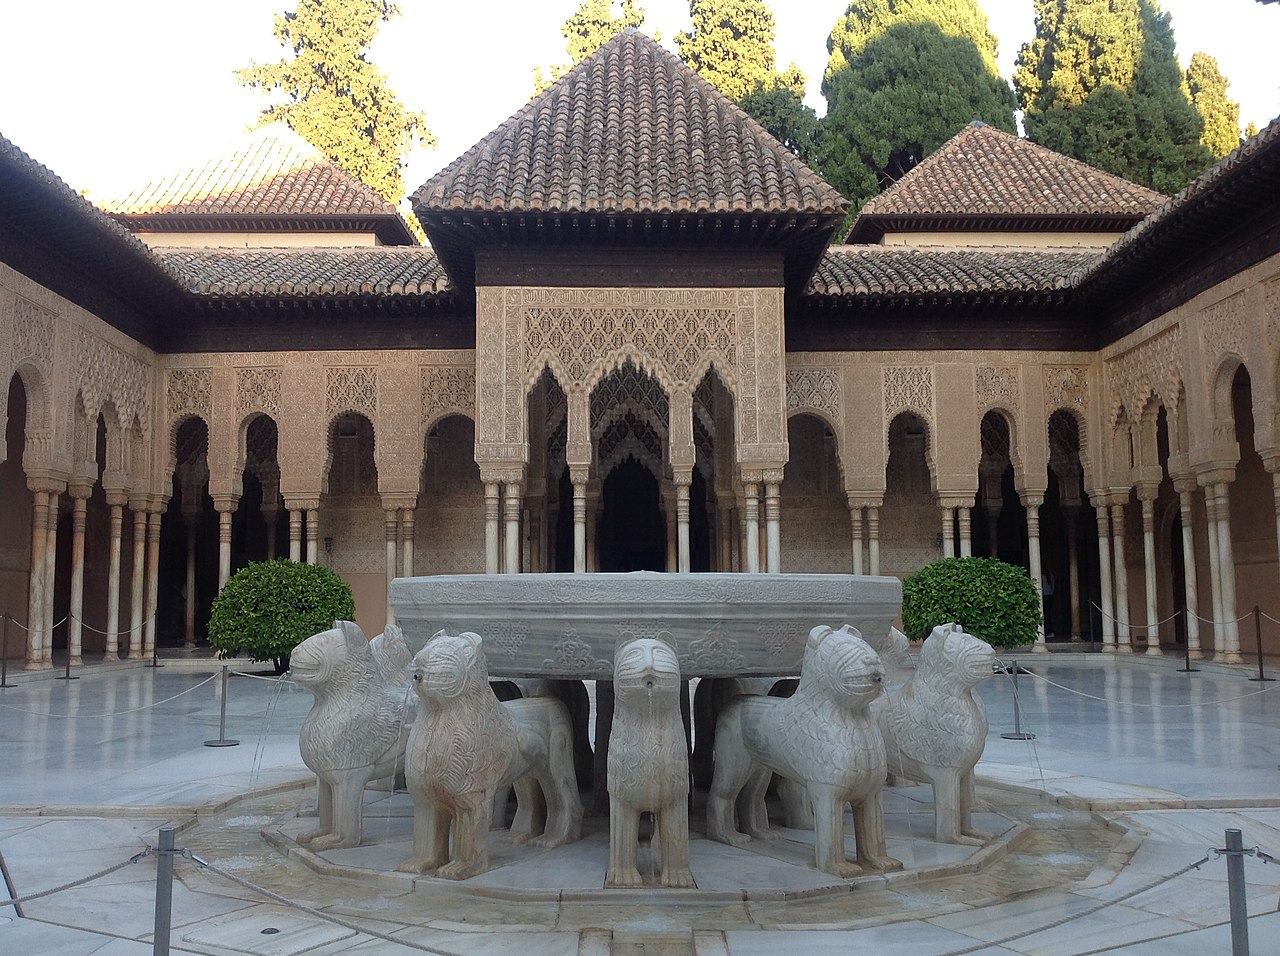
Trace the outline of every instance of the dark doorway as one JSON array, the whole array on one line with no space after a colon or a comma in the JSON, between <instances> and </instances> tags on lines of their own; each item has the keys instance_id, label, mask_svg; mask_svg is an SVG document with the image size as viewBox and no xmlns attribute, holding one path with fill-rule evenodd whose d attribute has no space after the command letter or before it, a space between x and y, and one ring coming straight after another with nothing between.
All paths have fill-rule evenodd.
<instances>
[{"instance_id":1,"label":"dark doorway","mask_svg":"<svg viewBox=\"0 0 1280 956\"><path fill-rule=\"evenodd\" d=\"M648 470L632 458L617 465L604 481L602 492L602 514L598 529L598 554L600 571L619 572L642 570L666 571L666 526L659 504L660 499L658 482Z\"/></svg>"}]
</instances>

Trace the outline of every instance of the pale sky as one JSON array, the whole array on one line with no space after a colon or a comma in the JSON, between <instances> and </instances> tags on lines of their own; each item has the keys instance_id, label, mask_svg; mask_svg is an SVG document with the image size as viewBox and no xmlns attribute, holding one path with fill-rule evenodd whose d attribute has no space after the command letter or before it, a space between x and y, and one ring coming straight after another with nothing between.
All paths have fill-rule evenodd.
<instances>
[{"instance_id":1,"label":"pale sky","mask_svg":"<svg viewBox=\"0 0 1280 956\"><path fill-rule=\"evenodd\" d=\"M237 85L231 70L248 62L280 59L281 49L271 34L273 13L293 6L293 0L71 0L45 4L26 0L0 2L0 133L69 183L99 201L224 152L256 117L266 99ZM480 0L441 3L430 0L399 0L402 16L383 27L372 54L407 107L424 111L440 148L412 155L405 179L410 192L522 106L531 92L533 66L567 61L559 26L579 0ZM1182 63L1198 48L1216 57L1242 107L1242 125L1251 119L1261 127L1280 112L1280 72L1274 64L1280 36L1280 5L1262 5L1253 0L1163 0L1162 7L1171 13ZM796 60L809 79L808 101L821 113L825 107L818 88L826 57L825 40L847 0L773 0L780 65ZM1000 41L999 65L1007 78L1018 50L1033 34L1032 0L980 0ZM688 28L688 0L640 0L647 13L646 33L660 32L668 48L675 33Z\"/></svg>"}]
</instances>

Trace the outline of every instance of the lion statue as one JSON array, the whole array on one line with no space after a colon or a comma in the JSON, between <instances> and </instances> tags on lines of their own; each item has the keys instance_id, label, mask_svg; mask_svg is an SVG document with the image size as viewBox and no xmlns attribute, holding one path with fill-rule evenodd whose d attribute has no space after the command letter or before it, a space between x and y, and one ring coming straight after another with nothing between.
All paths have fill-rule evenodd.
<instances>
[{"instance_id":1,"label":"lion statue","mask_svg":"<svg viewBox=\"0 0 1280 956\"><path fill-rule=\"evenodd\" d=\"M643 884L637 865L639 821L642 812L653 812L655 825L652 844L661 848L661 886L687 888L695 885L689 865L688 801L689 773L687 744L678 700L684 686L676 653L670 645L656 638L626 637L619 644L615 655L614 680L615 709L607 753L607 777L610 824L609 859L605 885L611 887L635 887Z\"/></svg>"},{"instance_id":2,"label":"lion statue","mask_svg":"<svg viewBox=\"0 0 1280 956\"><path fill-rule=\"evenodd\" d=\"M375 650L355 622L336 621L333 628L305 639L291 653L289 674L293 680L311 692L315 699L299 733L299 748L303 761L318 777L319 829L299 835L296 841L317 851L356 846L361 843L363 790L370 780L393 776L403 765L406 741L417 714L417 702L407 682L399 683L385 678ZM383 654L408 658L408 651L400 632L390 628L377 639Z\"/></svg>"},{"instance_id":3,"label":"lion statue","mask_svg":"<svg viewBox=\"0 0 1280 956\"><path fill-rule=\"evenodd\" d=\"M514 783L518 809L507 839L542 847L556 847L579 838L583 811L575 780L570 717L563 703L549 697L499 702L490 686L482 638L471 631L453 635L438 631L413 658L413 687L423 704L423 715L414 726L407 746L405 778L414 805L413 854L399 870L460 881L488 870L488 838L494 794ZM450 857L450 825L454 834Z\"/></svg>"},{"instance_id":4,"label":"lion statue","mask_svg":"<svg viewBox=\"0 0 1280 956\"><path fill-rule=\"evenodd\" d=\"M929 783L934 790L935 840L944 843L982 845L992 836L973 829L974 769L985 748L988 724L984 708L973 688L993 676L994 651L991 646L951 623L935 627L924 643L914 675L899 691L875 702L872 710L885 742L889 772L899 777Z\"/></svg>"},{"instance_id":5,"label":"lion statue","mask_svg":"<svg viewBox=\"0 0 1280 956\"><path fill-rule=\"evenodd\" d=\"M772 838L763 799L771 771L804 785L814 813L816 865L819 869L847 879L868 869L883 870L901 869L902 864L887 855L881 794L886 772L884 744L868 709L882 691L885 677L880 658L851 626L837 630L821 625L811 630L805 649L798 688L791 698L747 697L731 702L719 718L715 749L715 769L706 812L707 837L736 846L745 845L751 837ZM845 805L852 803L858 863L845 858L843 816Z\"/></svg>"}]
</instances>

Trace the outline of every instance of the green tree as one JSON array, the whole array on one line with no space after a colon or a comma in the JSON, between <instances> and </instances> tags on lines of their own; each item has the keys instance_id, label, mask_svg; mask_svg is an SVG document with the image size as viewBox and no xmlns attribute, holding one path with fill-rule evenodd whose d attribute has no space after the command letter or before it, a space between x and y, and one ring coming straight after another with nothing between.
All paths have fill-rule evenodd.
<instances>
[{"instance_id":1,"label":"green tree","mask_svg":"<svg viewBox=\"0 0 1280 956\"><path fill-rule=\"evenodd\" d=\"M1029 140L1165 193L1177 191L1209 165L1213 158L1201 142L1203 122L1192 105L1175 54L1171 21L1154 0L1036 0L1036 38L1020 50L1014 80Z\"/></svg>"},{"instance_id":2,"label":"green tree","mask_svg":"<svg viewBox=\"0 0 1280 956\"><path fill-rule=\"evenodd\" d=\"M571 60L570 65L551 65L549 78L544 78L541 67L534 67L534 95L540 93L615 36L627 29L640 29L645 23L645 8L637 6L635 0L621 0L618 17L613 14L614 0L584 0L560 28L566 39L566 48Z\"/></svg>"},{"instance_id":3,"label":"green tree","mask_svg":"<svg viewBox=\"0 0 1280 956\"><path fill-rule=\"evenodd\" d=\"M1191 99L1204 124L1201 142L1215 158L1221 159L1240 144L1240 104L1229 99L1227 95L1229 80L1221 73L1216 58L1198 50L1191 58L1186 74L1186 80Z\"/></svg>"},{"instance_id":4,"label":"green tree","mask_svg":"<svg viewBox=\"0 0 1280 956\"><path fill-rule=\"evenodd\" d=\"M1013 648L1034 643L1043 620L1040 595L1024 569L990 558L962 557L943 559L928 565L906 578L903 584L902 616L904 633L913 640L923 640L937 626L949 623L960 624L966 632L998 648Z\"/></svg>"},{"instance_id":5,"label":"green tree","mask_svg":"<svg viewBox=\"0 0 1280 956\"><path fill-rule=\"evenodd\" d=\"M1254 121L1250 121L1246 126L1241 140L1241 144L1258 135L1259 129Z\"/></svg>"},{"instance_id":6,"label":"green tree","mask_svg":"<svg viewBox=\"0 0 1280 956\"><path fill-rule=\"evenodd\" d=\"M819 161L819 122L814 110L803 103L801 95L783 82L768 89L759 86L740 101L742 108L804 163L815 168Z\"/></svg>"},{"instance_id":7,"label":"green tree","mask_svg":"<svg viewBox=\"0 0 1280 956\"><path fill-rule=\"evenodd\" d=\"M689 0L691 31L675 35L675 44L683 61L726 96L738 103L755 91L767 92L781 86L793 88L798 84L800 98L803 98L805 79L794 63L781 75L775 69L775 20L768 6L761 0Z\"/></svg>"},{"instance_id":8,"label":"green tree","mask_svg":"<svg viewBox=\"0 0 1280 956\"><path fill-rule=\"evenodd\" d=\"M821 125L821 172L857 207L905 173L975 118L1011 133L1015 131L1013 94L995 65L996 41L976 0L853 0L835 25L828 40L829 60L821 88L829 107Z\"/></svg>"},{"instance_id":9,"label":"green tree","mask_svg":"<svg viewBox=\"0 0 1280 956\"><path fill-rule=\"evenodd\" d=\"M380 25L399 13L391 0L298 0L297 10L275 17L274 36L293 54L275 63L253 64L236 72L239 82L249 87L283 95L284 99L263 109L261 122L282 121L344 169L395 205L404 197L403 158L413 145L436 146L422 113L407 110L388 85L383 72L366 57Z\"/></svg>"}]
</instances>

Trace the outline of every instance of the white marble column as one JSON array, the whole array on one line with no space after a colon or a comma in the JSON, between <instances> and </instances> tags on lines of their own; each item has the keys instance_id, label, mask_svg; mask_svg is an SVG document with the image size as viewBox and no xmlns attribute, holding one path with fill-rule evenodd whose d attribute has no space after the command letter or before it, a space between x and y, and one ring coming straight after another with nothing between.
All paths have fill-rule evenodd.
<instances>
[{"instance_id":1,"label":"white marble column","mask_svg":"<svg viewBox=\"0 0 1280 956\"><path fill-rule=\"evenodd\" d=\"M955 558L954 522L955 508L944 506L940 508L941 514L941 534L942 554L943 558Z\"/></svg>"},{"instance_id":2,"label":"white marble column","mask_svg":"<svg viewBox=\"0 0 1280 956\"><path fill-rule=\"evenodd\" d=\"M200 514L193 505L187 505L188 498L184 488L182 512L186 534L186 588L184 642L185 648L194 648L196 641L195 628L197 596L196 556L197 552L197 538Z\"/></svg>"},{"instance_id":3,"label":"white marble column","mask_svg":"<svg viewBox=\"0 0 1280 956\"><path fill-rule=\"evenodd\" d=\"M1218 503L1211 486L1205 486L1206 532L1209 555L1212 624L1214 637L1214 658L1225 660L1225 644L1226 644L1222 598L1221 565L1219 560Z\"/></svg>"},{"instance_id":4,"label":"white marble column","mask_svg":"<svg viewBox=\"0 0 1280 956\"><path fill-rule=\"evenodd\" d=\"M45 588L45 545L48 529L49 494L47 490L34 489L33 496L32 529L27 630L27 670L45 669L42 641L44 628Z\"/></svg>"},{"instance_id":5,"label":"white marble column","mask_svg":"<svg viewBox=\"0 0 1280 956\"><path fill-rule=\"evenodd\" d=\"M1068 587L1070 602L1070 639L1078 643L1082 638L1082 630L1080 612L1080 584L1078 550L1078 506L1068 506L1064 508L1068 554Z\"/></svg>"},{"instance_id":6,"label":"white marble column","mask_svg":"<svg viewBox=\"0 0 1280 956\"><path fill-rule=\"evenodd\" d=\"M1215 486L1218 500L1218 550L1222 595L1223 624L1225 631L1225 652L1223 656L1227 663L1242 663L1241 656L1235 583L1235 571L1230 521L1229 483L1223 482Z\"/></svg>"},{"instance_id":7,"label":"white marble column","mask_svg":"<svg viewBox=\"0 0 1280 956\"><path fill-rule=\"evenodd\" d=\"M59 518L60 492L51 492L49 500L49 510L47 517L45 548L45 575L43 632L41 642L43 661L51 667L51 656L54 630L57 623L54 613L54 605L56 577L57 530Z\"/></svg>"},{"instance_id":8,"label":"white marble column","mask_svg":"<svg viewBox=\"0 0 1280 956\"><path fill-rule=\"evenodd\" d=\"M779 474L774 481L765 481L765 515L767 572L776 574L781 572L780 495L781 475Z\"/></svg>"},{"instance_id":9,"label":"white marble column","mask_svg":"<svg viewBox=\"0 0 1280 956\"><path fill-rule=\"evenodd\" d=\"M733 548L732 543L734 532L733 527L731 499L727 496L717 498L716 518L717 528L717 551L718 557L716 570L720 572L729 572L733 570L732 559Z\"/></svg>"},{"instance_id":10,"label":"white marble column","mask_svg":"<svg viewBox=\"0 0 1280 956\"><path fill-rule=\"evenodd\" d=\"M1178 494L1182 529L1182 546L1184 577L1185 626L1188 655L1198 659L1202 654L1199 630L1196 557L1194 548L1193 525L1193 494L1197 485L1193 477L1189 475L1178 475L1174 480Z\"/></svg>"},{"instance_id":11,"label":"white marble column","mask_svg":"<svg viewBox=\"0 0 1280 956\"><path fill-rule=\"evenodd\" d=\"M863 526L863 507L860 501L849 496L848 503L851 525L852 574L858 575L863 574L864 562Z\"/></svg>"},{"instance_id":12,"label":"white marble column","mask_svg":"<svg viewBox=\"0 0 1280 956\"><path fill-rule=\"evenodd\" d=\"M500 482L491 481L484 484L485 556L485 571L489 574L499 573L500 569Z\"/></svg>"},{"instance_id":13,"label":"white marble column","mask_svg":"<svg viewBox=\"0 0 1280 956\"><path fill-rule=\"evenodd\" d=\"M91 493L91 486L77 486L70 488L73 502L72 524L71 587L69 607L67 649L71 666L82 666L82 637L85 536L88 498Z\"/></svg>"},{"instance_id":14,"label":"white marble column","mask_svg":"<svg viewBox=\"0 0 1280 956\"><path fill-rule=\"evenodd\" d=\"M1042 615L1044 610L1044 602L1042 590L1042 573L1039 522L1039 511L1044 499L1038 495L1026 495L1022 498L1027 514L1029 574L1039 599ZM1034 652L1047 652L1045 632L1043 621L1038 628Z\"/></svg>"},{"instance_id":15,"label":"white marble column","mask_svg":"<svg viewBox=\"0 0 1280 956\"><path fill-rule=\"evenodd\" d=\"M127 658L135 660L143 658L143 631L145 611L146 561L146 533L147 517L145 501L134 500L129 503L133 516L133 549L131 571L130 627Z\"/></svg>"},{"instance_id":16,"label":"white marble column","mask_svg":"<svg viewBox=\"0 0 1280 956\"><path fill-rule=\"evenodd\" d=\"M219 594L231 575L232 541L232 525L234 513L239 499L229 496L218 495L214 497L214 505L219 521L219 554L218 587Z\"/></svg>"},{"instance_id":17,"label":"white marble column","mask_svg":"<svg viewBox=\"0 0 1280 956\"><path fill-rule=\"evenodd\" d=\"M959 535L959 556L964 557L972 557L972 549L971 509L967 506L957 508Z\"/></svg>"},{"instance_id":18,"label":"white marble column","mask_svg":"<svg viewBox=\"0 0 1280 956\"><path fill-rule=\"evenodd\" d=\"M305 513L306 549L306 561L310 564L317 564L319 560L319 505L318 501L310 503Z\"/></svg>"},{"instance_id":19,"label":"white marble column","mask_svg":"<svg viewBox=\"0 0 1280 956\"><path fill-rule=\"evenodd\" d=\"M403 577L414 577L415 523L415 510L412 506L401 510L400 515L401 541L401 565Z\"/></svg>"},{"instance_id":20,"label":"white marble column","mask_svg":"<svg viewBox=\"0 0 1280 956\"><path fill-rule=\"evenodd\" d=\"M869 574L874 575L880 575L879 528L879 506L868 506L867 511L868 544L869 552Z\"/></svg>"},{"instance_id":21,"label":"white marble column","mask_svg":"<svg viewBox=\"0 0 1280 956\"><path fill-rule=\"evenodd\" d=\"M747 570L751 573L759 573L761 569L760 560L759 486L754 482L749 482L744 485L746 524Z\"/></svg>"},{"instance_id":22,"label":"white marble column","mask_svg":"<svg viewBox=\"0 0 1280 956\"><path fill-rule=\"evenodd\" d=\"M1130 613L1128 598L1127 566L1124 552L1125 536L1124 503L1111 504L1113 560L1115 573L1116 633L1118 650L1131 651Z\"/></svg>"},{"instance_id":23,"label":"white marble column","mask_svg":"<svg viewBox=\"0 0 1280 956\"><path fill-rule=\"evenodd\" d=\"M106 644L104 654L104 661L118 660L121 569L121 541L123 526L123 506L126 499L124 493L117 491L108 491L107 500L110 509L108 553L108 578Z\"/></svg>"},{"instance_id":24,"label":"white marble column","mask_svg":"<svg viewBox=\"0 0 1280 956\"><path fill-rule=\"evenodd\" d=\"M586 495L586 475L573 476L571 472L573 493L573 561L574 573L586 573L587 566Z\"/></svg>"},{"instance_id":25,"label":"white marble column","mask_svg":"<svg viewBox=\"0 0 1280 956\"><path fill-rule=\"evenodd\" d=\"M275 560L277 547L277 528L278 504L274 504L269 507L265 506L262 509L262 514L266 528L266 561Z\"/></svg>"},{"instance_id":26,"label":"white marble column","mask_svg":"<svg viewBox=\"0 0 1280 956\"><path fill-rule=\"evenodd\" d=\"M1102 648L1103 652L1112 652L1116 651L1115 606L1113 596L1113 575L1111 561L1112 547L1108 507L1102 496L1097 496L1096 517L1100 573L1100 608Z\"/></svg>"},{"instance_id":27,"label":"white marble column","mask_svg":"<svg viewBox=\"0 0 1280 956\"><path fill-rule=\"evenodd\" d=\"M303 554L302 548L303 536L303 522L304 510L296 508L288 508L289 532L289 560L296 562L301 562Z\"/></svg>"},{"instance_id":28,"label":"white marble column","mask_svg":"<svg viewBox=\"0 0 1280 956\"><path fill-rule=\"evenodd\" d=\"M677 573L689 573L691 569L690 540L690 489L691 474L687 472L675 477L676 507Z\"/></svg>"},{"instance_id":29,"label":"white marble column","mask_svg":"<svg viewBox=\"0 0 1280 956\"><path fill-rule=\"evenodd\" d=\"M158 585L162 513L159 505L153 505L153 510L148 513L146 537L147 547L147 572L143 654L150 655L155 647L157 634L157 624L156 615L158 603Z\"/></svg>"},{"instance_id":30,"label":"white marble column","mask_svg":"<svg viewBox=\"0 0 1280 956\"><path fill-rule=\"evenodd\" d=\"M397 575L397 564L399 549L399 507L384 507L385 573L385 618L387 624L395 624L395 616L391 601L391 583Z\"/></svg>"},{"instance_id":31,"label":"white marble column","mask_svg":"<svg viewBox=\"0 0 1280 956\"><path fill-rule=\"evenodd\" d=\"M503 572L511 574L519 573L521 569L520 563L521 559L520 518L522 504L521 483L517 481L507 481L504 486L504 495L503 499L505 530L504 541L505 548Z\"/></svg>"},{"instance_id":32,"label":"white marble column","mask_svg":"<svg viewBox=\"0 0 1280 956\"><path fill-rule=\"evenodd\" d=\"M1154 516L1154 502L1159 489L1145 484L1139 488L1138 495L1141 506L1144 552L1144 587L1146 600L1147 632L1147 647L1145 653L1149 656L1162 656L1158 631L1159 622L1156 587L1156 570Z\"/></svg>"}]
</instances>

